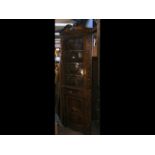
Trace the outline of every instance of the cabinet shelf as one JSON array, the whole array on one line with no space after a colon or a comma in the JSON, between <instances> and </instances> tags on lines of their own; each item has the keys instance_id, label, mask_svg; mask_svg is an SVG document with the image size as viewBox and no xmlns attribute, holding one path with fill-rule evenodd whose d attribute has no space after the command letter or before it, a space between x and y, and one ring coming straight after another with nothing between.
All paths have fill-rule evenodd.
<instances>
[{"instance_id":1,"label":"cabinet shelf","mask_svg":"<svg viewBox=\"0 0 155 155\"><path fill-rule=\"evenodd\" d=\"M78 62L63 62L63 65L68 64L66 65L71 64L75 64L80 63L78 64L83 64L83 62L82 62L76 61Z\"/></svg>"},{"instance_id":2,"label":"cabinet shelf","mask_svg":"<svg viewBox=\"0 0 155 155\"><path fill-rule=\"evenodd\" d=\"M64 76L68 76L77 77L82 77L84 75L72 74L64 74Z\"/></svg>"},{"instance_id":3,"label":"cabinet shelf","mask_svg":"<svg viewBox=\"0 0 155 155\"><path fill-rule=\"evenodd\" d=\"M87 51L85 50L68 50L71 51L75 52L80 51Z\"/></svg>"},{"instance_id":4,"label":"cabinet shelf","mask_svg":"<svg viewBox=\"0 0 155 155\"><path fill-rule=\"evenodd\" d=\"M81 90L83 88L81 87L75 87L66 85L62 85L63 88L66 88L76 90Z\"/></svg>"}]
</instances>

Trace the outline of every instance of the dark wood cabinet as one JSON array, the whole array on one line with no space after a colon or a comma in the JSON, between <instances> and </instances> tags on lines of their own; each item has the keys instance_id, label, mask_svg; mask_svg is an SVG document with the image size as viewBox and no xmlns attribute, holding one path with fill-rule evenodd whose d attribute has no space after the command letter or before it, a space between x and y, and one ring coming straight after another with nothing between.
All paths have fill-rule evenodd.
<instances>
[{"instance_id":1,"label":"dark wood cabinet","mask_svg":"<svg viewBox=\"0 0 155 155\"><path fill-rule=\"evenodd\" d=\"M78 26L79 27L76 27L66 28L61 34L62 51L61 56L61 82L60 80L61 86L61 117L63 121L64 124L71 129L79 131L83 133L89 133L91 129L91 105L92 99L91 101L92 94L91 96L92 90L92 55L92 31L93 30Z\"/></svg>"}]
</instances>

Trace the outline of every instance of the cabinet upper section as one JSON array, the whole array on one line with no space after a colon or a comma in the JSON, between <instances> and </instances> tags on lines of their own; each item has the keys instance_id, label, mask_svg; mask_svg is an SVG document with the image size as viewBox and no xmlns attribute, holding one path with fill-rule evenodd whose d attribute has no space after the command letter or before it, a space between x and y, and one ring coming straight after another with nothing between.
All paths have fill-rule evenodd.
<instances>
[{"instance_id":1,"label":"cabinet upper section","mask_svg":"<svg viewBox=\"0 0 155 155\"><path fill-rule=\"evenodd\" d=\"M90 83L91 75L91 64L92 44L92 30L87 28L81 27L77 26L79 27L70 27L65 29L61 34L62 51L61 58L62 79L62 81L63 85L68 86L70 86L82 88L87 88L89 87L88 83Z\"/></svg>"}]
</instances>

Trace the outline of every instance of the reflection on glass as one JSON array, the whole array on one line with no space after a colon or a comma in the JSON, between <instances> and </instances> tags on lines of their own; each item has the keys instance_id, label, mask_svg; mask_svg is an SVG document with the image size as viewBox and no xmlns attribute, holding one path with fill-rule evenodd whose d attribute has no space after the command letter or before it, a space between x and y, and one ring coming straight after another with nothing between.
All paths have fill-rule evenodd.
<instances>
[{"instance_id":1,"label":"reflection on glass","mask_svg":"<svg viewBox=\"0 0 155 155\"><path fill-rule=\"evenodd\" d=\"M84 74L84 72L82 68L81 71L80 70L82 77Z\"/></svg>"}]
</instances>

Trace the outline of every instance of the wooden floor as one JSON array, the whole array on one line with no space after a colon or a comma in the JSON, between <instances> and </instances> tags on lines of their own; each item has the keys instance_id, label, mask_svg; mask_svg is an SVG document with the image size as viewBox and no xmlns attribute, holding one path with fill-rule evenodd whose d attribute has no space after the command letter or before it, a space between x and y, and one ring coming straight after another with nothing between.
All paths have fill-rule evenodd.
<instances>
[{"instance_id":1,"label":"wooden floor","mask_svg":"<svg viewBox=\"0 0 155 155\"><path fill-rule=\"evenodd\" d=\"M82 133L75 131L63 126L64 127L60 126L62 127L58 127L57 130L56 134L59 135L84 135Z\"/></svg>"},{"instance_id":2,"label":"wooden floor","mask_svg":"<svg viewBox=\"0 0 155 155\"><path fill-rule=\"evenodd\" d=\"M61 122L58 116L56 114L55 125L55 135L85 135L83 133L76 131L73 130L69 128L64 126ZM100 134L99 129L99 123L95 121L92 121L91 134L92 135L99 135Z\"/></svg>"},{"instance_id":3,"label":"wooden floor","mask_svg":"<svg viewBox=\"0 0 155 155\"><path fill-rule=\"evenodd\" d=\"M84 135L84 134L77 131L75 131L69 128L63 126L59 126L58 128L57 126L56 133L54 134L59 135ZM96 128L96 126L92 126L91 135L99 135L100 133L99 132L99 128Z\"/></svg>"}]
</instances>

